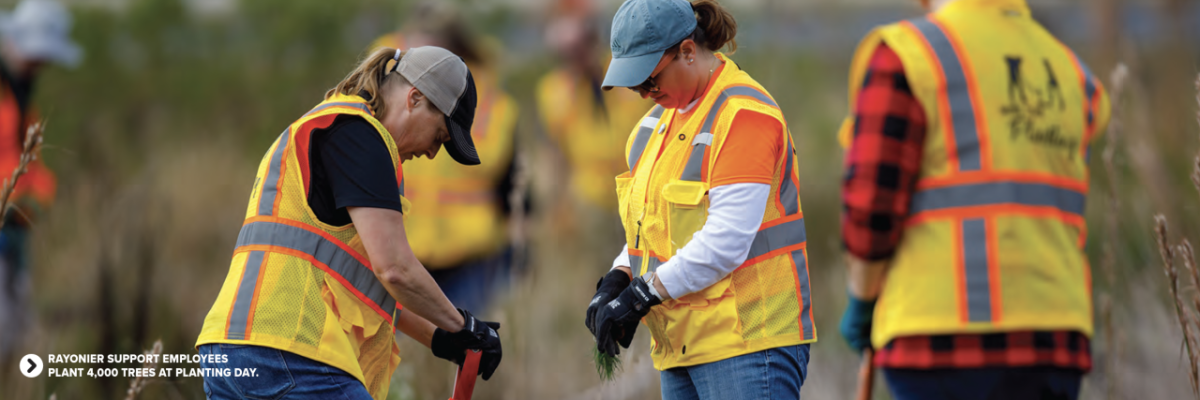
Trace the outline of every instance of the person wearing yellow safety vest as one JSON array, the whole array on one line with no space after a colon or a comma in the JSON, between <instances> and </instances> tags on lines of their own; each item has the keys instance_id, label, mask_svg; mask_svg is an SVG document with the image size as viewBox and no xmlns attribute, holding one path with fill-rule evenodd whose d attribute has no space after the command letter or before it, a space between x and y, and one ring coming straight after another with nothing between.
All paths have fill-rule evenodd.
<instances>
[{"instance_id":1,"label":"person wearing yellow safety vest","mask_svg":"<svg viewBox=\"0 0 1200 400\"><path fill-rule=\"evenodd\" d=\"M848 148L843 186L843 242L847 252L849 301L839 330L855 350L874 349L874 365L881 368L895 399L1077 399L1082 377L1091 367L1089 343L1093 327L1090 269L1083 249L1086 241L1084 210L1088 186L1089 144L1099 136L1109 121L1109 100L1100 83L1079 58L1034 20L1024 0L923 1L929 15L877 28L861 42L850 69L850 115L839 136Z\"/></svg>"},{"instance_id":2,"label":"person wearing yellow safety vest","mask_svg":"<svg viewBox=\"0 0 1200 400\"><path fill-rule=\"evenodd\" d=\"M602 281L587 311L586 325L592 330L599 350L613 355L629 345L641 319L652 334L651 355L655 368L661 371L663 399L798 399L807 369L810 343L817 341L807 266L806 239L793 141L779 106L765 89L725 55L716 51L728 44L736 51L734 16L713 0L628 0L620 7L613 20L611 46L613 57L602 86L631 88L657 104L632 131L626 150L629 171L616 177L617 195L628 244Z\"/></svg>"},{"instance_id":3,"label":"person wearing yellow safety vest","mask_svg":"<svg viewBox=\"0 0 1200 400\"><path fill-rule=\"evenodd\" d=\"M612 177L628 169L624 152L629 127L635 125L652 104L631 92L603 93L600 86L604 71L603 59L598 59L596 52L600 37L590 6L579 0L564 0L559 2L556 10L557 16L548 24L545 35L547 43L560 57L561 65L539 79L536 89L536 100L543 127L563 155L569 167L569 184L571 193L587 209L598 210L606 223L612 219L617 203L613 195L614 185ZM594 231L591 226L585 226L585 230ZM582 209L577 209L569 214L577 214Z\"/></svg>"},{"instance_id":4,"label":"person wearing yellow safety vest","mask_svg":"<svg viewBox=\"0 0 1200 400\"><path fill-rule=\"evenodd\" d=\"M204 324L196 344L203 368L252 370L257 376L205 375L204 386L208 398L323 399L327 398L384 399L400 356L393 334L396 328L430 348L436 356L461 364L468 349L482 350L480 373L489 380L502 355L497 323L480 321L446 299L409 248L402 218L410 212L404 195L402 162L423 156L433 160L443 143L451 157L462 164L480 164L470 134L476 104L474 82L467 66L451 52L438 47L421 47L403 51L388 48L375 51L325 96L325 100L287 127L265 154L256 177L227 278Z\"/></svg>"},{"instance_id":5,"label":"person wearing yellow safety vest","mask_svg":"<svg viewBox=\"0 0 1200 400\"><path fill-rule=\"evenodd\" d=\"M411 249L449 299L459 307L479 313L485 311L498 290L503 289L512 270L513 250L509 233L509 216L514 207L525 206L510 204L509 195L513 189L516 175L514 159L518 106L512 97L501 89L496 72L486 60L477 40L470 33L460 15L451 8L428 4L417 8L404 29L381 36L372 45L372 49L431 45L445 48L461 56L472 72L476 82L478 105L476 110L477 122L471 132L478 154L489 162L478 166L465 166L445 157L411 165L405 169L406 197L421 211L404 219Z\"/></svg>"}]
</instances>

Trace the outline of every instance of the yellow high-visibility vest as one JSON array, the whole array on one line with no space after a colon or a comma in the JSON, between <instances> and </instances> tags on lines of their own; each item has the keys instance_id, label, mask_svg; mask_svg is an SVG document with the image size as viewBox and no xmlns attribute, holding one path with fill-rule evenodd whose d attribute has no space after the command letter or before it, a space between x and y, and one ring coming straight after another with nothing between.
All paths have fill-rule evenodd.
<instances>
[{"instance_id":1,"label":"yellow high-visibility vest","mask_svg":"<svg viewBox=\"0 0 1200 400\"><path fill-rule=\"evenodd\" d=\"M513 161L516 124L519 111L517 104L510 95L501 90L495 72L478 65L469 65L476 82L478 103L471 135L482 164L473 166L461 165L443 152L432 160L409 164L405 170L406 198L421 210L421 214L406 216L405 227L413 253L427 269L434 270L457 266L463 263L497 254L509 243L507 218L504 214L497 189L508 174ZM380 37L372 44L373 48L383 47L404 48L404 36L398 32Z\"/></svg>"},{"instance_id":2,"label":"yellow high-visibility vest","mask_svg":"<svg viewBox=\"0 0 1200 400\"><path fill-rule=\"evenodd\" d=\"M652 358L657 370L708 363L767 349L813 342L818 338L813 323L803 215L800 202L793 144L781 111L765 89L722 54L716 54L725 64L707 93L692 112L695 117L684 120L675 109L653 108L629 137L626 152L629 171L616 177L620 213L625 229L632 270L635 276L652 272L691 240L706 222L711 169L724 144L734 116L741 110L755 111L774 118L782 125L787 154L776 165L767 207L746 261L729 275L704 290L667 301L651 309L644 320L653 335ZM680 137L664 138L668 126L678 117Z\"/></svg>"},{"instance_id":3,"label":"yellow high-visibility vest","mask_svg":"<svg viewBox=\"0 0 1200 400\"><path fill-rule=\"evenodd\" d=\"M652 103L626 90L597 93L599 89L598 82L593 83L573 72L564 68L553 71L542 77L537 86L537 100L539 115L548 135L558 143L570 166L570 187L575 196L600 209L610 212L617 206L613 193L613 176L627 170L624 148L628 137L628 127L636 124Z\"/></svg>"},{"instance_id":4,"label":"yellow high-visibility vest","mask_svg":"<svg viewBox=\"0 0 1200 400\"><path fill-rule=\"evenodd\" d=\"M386 399L391 376L400 361L399 349L394 340L393 322L401 309L375 275L362 242L353 224L332 226L319 221L306 201L310 179L308 157L312 132L329 127L339 115L358 115L374 126L386 145L397 173L398 182L402 181L401 164L393 138L374 116L365 101L357 96L337 95L321 103L287 128L267 151L260 165L225 283L206 318L196 346L213 343L245 344L269 347L294 353L339 368L359 379L375 399ZM401 191L401 200L406 215L409 204Z\"/></svg>"},{"instance_id":5,"label":"yellow high-visibility vest","mask_svg":"<svg viewBox=\"0 0 1200 400\"><path fill-rule=\"evenodd\" d=\"M928 16L875 29L860 45L851 72L852 108L871 56L879 43L886 43L901 58L910 87L924 108L928 124L922 163L903 236L893 259L874 314L872 345L880 348L898 336L1028 330L1075 330L1091 336L1093 330L1090 271L1083 249L1086 233L1084 209L1088 185L1088 147L1109 121L1109 102L1100 83L1077 57L1033 19L1024 0L957 0ZM854 128L852 118L843 124L842 141L847 144Z\"/></svg>"}]
</instances>

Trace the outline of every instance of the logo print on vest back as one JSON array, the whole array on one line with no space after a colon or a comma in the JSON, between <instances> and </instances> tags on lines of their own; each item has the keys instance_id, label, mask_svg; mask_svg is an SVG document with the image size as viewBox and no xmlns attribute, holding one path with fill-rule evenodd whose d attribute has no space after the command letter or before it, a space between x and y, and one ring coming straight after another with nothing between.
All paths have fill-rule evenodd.
<instances>
[{"instance_id":1,"label":"logo print on vest back","mask_svg":"<svg viewBox=\"0 0 1200 400\"><path fill-rule=\"evenodd\" d=\"M1027 140L1031 143L1065 151L1068 159L1073 159L1079 148L1079 138L1065 136L1061 127L1056 122L1043 122L1061 120L1060 116L1067 108L1058 79L1048 59L1042 59L1048 79L1042 84L1032 83L1021 74L1023 59L1019 56L1006 56L1005 61L1009 70L1008 95L1008 103L1002 106L1000 112L1007 118L1011 141Z\"/></svg>"}]
</instances>

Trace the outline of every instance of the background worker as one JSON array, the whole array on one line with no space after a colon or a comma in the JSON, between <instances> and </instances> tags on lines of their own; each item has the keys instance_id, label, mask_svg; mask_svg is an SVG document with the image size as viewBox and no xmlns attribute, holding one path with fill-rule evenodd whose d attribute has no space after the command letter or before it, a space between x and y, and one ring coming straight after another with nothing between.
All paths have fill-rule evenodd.
<instances>
[{"instance_id":1,"label":"background worker","mask_svg":"<svg viewBox=\"0 0 1200 400\"><path fill-rule=\"evenodd\" d=\"M601 351L616 355L619 345L628 348L639 321L644 318L654 340L651 355L656 369L660 369L663 399L797 399L807 371L809 344L817 340L812 315L804 227L792 141L781 111L766 90L718 50L728 44L735 51L736 22L731 14L713 0L626 0L613 19L611 46L613 56L602 86L631 88L657 104L632 131L627 149L630 171L616 178L619 205L628 244L601 283L587 311L587 323Z\"/></svg>"},{"instance_id":2,"label":"background worker","mask_svg":"<svg viewBox=\"0 0 1200 400\"><path fill-rule=\"evenodd\" d=\"M501 347L496 324L479 320L447 300L409 248L402 217L409 212L404 195L402 162L423 156L433 160L443 144L452 158L468 166L480 163L470 135L476 102L473 78L461 59L443 48L419 47L403 52L388 48L376 50L325 96L325 100L287 128L264 155L225 283L205 322L196 344L200 355L227 354L228 364L201 363L201 367L257 368L258 377L205 377L204 387L209 398L386 398L390 380L399 360L393 326L431 349L436 356L462 363L467 348L483 350L480 374L488 380L500 362Z\"/></svg>"},{"instance_id":3,"label":"background worker","mask_svg":"<svg viewBox=\"0 0 1200 400\"><path fill-rule=\"evenodd\" d=\"M623 239L619 224L614 224L616 204L612 177L628 170L624 149L629 135L629 127L635 125L652 103L631 92L623 91L604 93L601 88L607 54L603 47L595 8L589 0L562 0L555 3L545 31L545 42L558 58L558 65L539 80L536 89L536 101L543 128L566 164L561 170L566 180L562 186L570 189L558 197L574 201L561 201L551 210L555 223L566 233L582 232L582 235L569 234L564 237L586 236L589 247L598 239L615 243Z\"/></svg>"},{"instance_id":4,"label":"background worker","mask_svg":"<svg viewBox=\"0 0 1200 400\"><path fill-rule=\"evenodd\" d=\"M68 37L73 18L59 2L48 0L24 0L10 13L0 14L0 177L7 180L19 164L27 128L40 120L32 101L34 83L45 65L52 62L72 68L79 63L83 51ZM29 232L31 220L52 204L55 196L55 176L38 158L28 164L27 171L16 183L9 203L15 207L7 213L0 235L0 331L0 362L6 362L29 324L28 299L30 294L29 267Z\"/></svg>"},{"instance_id":5,"label":"background worker","mask_svg":"<svg viewBox=\"0 0 1200 400\"><path fill-rule=\"evenodd\" d=\"M1085 242L1084 204L1088 185L1088 147L1109 122L1109 101L1100 83L1080 60L1034 20L1024 0L958 0L921 2L931 15L875 29L861 44L851 66L851 116L843 126L842 140L849 144L843 188L843 238L849 270L849 301L840 330L853 349L875 348L874 364L881 368L895 399L1076 399L1082 377L1090 368L1089 340L1093 331L1089 268L1083 249Z\"/></svg>"},{"instance_id":6,"label":"background worker","mask_svg":"<svg viewBox=\"0 0 1200 400\"><path fill-rule=\"evenodd\" d=\"M427 3L417 8L402 30L385 35L375 41L373 48L405 48L419 46L436 46L445 48L461 56L475 77L478 96L477 121L471 132L479 157L488 162L477 166L462 165L446 157L409 165L405 170L406 197L421 211L404 219L413 252L449 299L458 306L477 313L485 312L494 296L505 287L513 268L514 247L510 231L510 217L514 208L509 198L517 180L514 160L518 107L512 97L501 89L498 77L485 46L469 30L460 13L443 3Z\"/></svg>"}]
</instances>

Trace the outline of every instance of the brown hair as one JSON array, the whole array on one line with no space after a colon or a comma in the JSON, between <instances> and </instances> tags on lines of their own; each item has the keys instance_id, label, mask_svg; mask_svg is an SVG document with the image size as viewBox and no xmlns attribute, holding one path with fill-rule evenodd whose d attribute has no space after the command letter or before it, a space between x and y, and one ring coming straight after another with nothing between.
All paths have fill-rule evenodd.
<instances>
[{"instance_id":1,"label":"brown hair","mask_svg":"<svg viewBox=\"0 0 1200 400\"><path fill-rule=\"evenodd\" d=\"M407 80L398 73L391 73L393 65L388 65L395 58L396 48L382 47L363 59L356 68L339 83L325 94L326 100L336 94L351 95L356 95L365 99L376 117L382 116L386 109L386 104L380 94L385 86L394 82L408 84Z\"/></svg>"},{"instance_id":2,"label":"brown hair","mask_svg":"<svg viewBox=\"0 0 1200 400\"><path fill-rule=\"evenodd\" d=\"M737 49L737 44L734 38L737 32L737 24L733 15L715 0L693 0L691 4L697 20L697 27L690 37L698 45L711 51L715 52L729 44L729 53L733 54Z\"/></svg>"}]
</instances>

